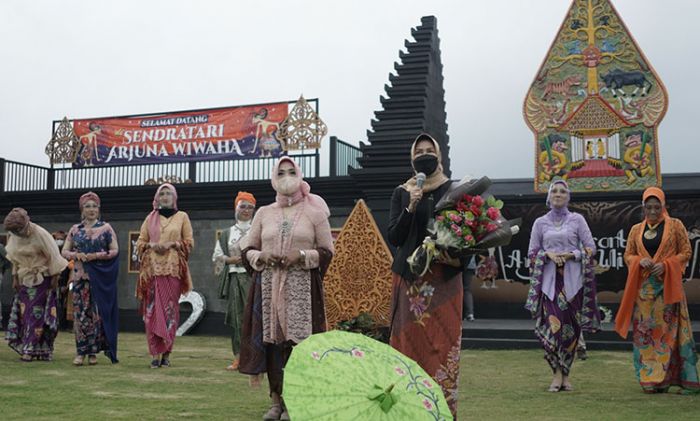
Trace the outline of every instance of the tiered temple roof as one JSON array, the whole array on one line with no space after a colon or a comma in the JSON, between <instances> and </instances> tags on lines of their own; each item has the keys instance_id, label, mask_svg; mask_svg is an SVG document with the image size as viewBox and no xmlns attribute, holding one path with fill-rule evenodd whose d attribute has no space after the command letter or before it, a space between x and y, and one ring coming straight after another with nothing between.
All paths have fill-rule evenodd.
<instances>
[{"instance_id":1,"label":"tiered temple roof","mask_svg":"<svg viewBox=\"0 0 700 421\"><path fill-rule=\"evenodd\" d=\"M367 130L368 144L361 144L363 156L359 160L363 168L349 172L361 186L372 186L372 191L364 189L368 197L386 195L387 188L392 188L412 175L410 163L410 147L416 136L422 132L430 133L439 143L441 148L443 168L446 174L450 176L449 140L447 129L442 71L437 24L437 18L430 16L421 18L421 25L411 31L414 41L405 40L406 52L399 51L400 63L394 63L395 74L389 74L389 84L384 87L386 94L380 97L382 110L375 112L375 117L371 122L371 130ZM373 183L361 182L372 179Z\"/></svg>"}]
</instances>

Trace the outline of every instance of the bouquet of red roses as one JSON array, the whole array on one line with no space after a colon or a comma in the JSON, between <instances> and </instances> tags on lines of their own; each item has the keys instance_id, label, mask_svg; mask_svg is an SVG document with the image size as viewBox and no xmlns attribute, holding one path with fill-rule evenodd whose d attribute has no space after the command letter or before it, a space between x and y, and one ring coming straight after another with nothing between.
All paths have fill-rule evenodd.
<instances>
[{"instance_id":1,"label":"bouquet of red roses","mask_svg":"<svg viewBox=\"0 0 700 421\"><path fill-rule=\"evenodd\" d=\"M485 252L488 248L501 246L509 244L512 236L518 232L520 220L507 221L501 214L503 202L490 195L483 194L490 187L491 182L486 176L474 182L465 182L452 186L435 207L435 220L434 225L430 231L431 235L427 237L408 259L409 266L414 274L422 276L427 272L431 264L441 252L446 251L452 257L461 257L471 254Z\"/></svg>"}]
</instances>

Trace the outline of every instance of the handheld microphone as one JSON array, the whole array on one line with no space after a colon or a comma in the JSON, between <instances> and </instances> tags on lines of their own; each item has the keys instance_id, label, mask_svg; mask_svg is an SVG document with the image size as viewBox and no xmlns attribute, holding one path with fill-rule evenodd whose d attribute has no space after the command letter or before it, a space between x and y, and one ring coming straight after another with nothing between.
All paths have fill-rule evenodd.
<instances>
[{"instance_id":1,"label":"handheld microphone","mask_svg":"<svg viewBox=\"0 0 700 421\"><path fill-rule=\"evenodd\" d=\"M424 183L426 179L426 175L422 172L420 172L416 174L416 186L421 189L423 188Z\"/></svg>"}]
</instances>

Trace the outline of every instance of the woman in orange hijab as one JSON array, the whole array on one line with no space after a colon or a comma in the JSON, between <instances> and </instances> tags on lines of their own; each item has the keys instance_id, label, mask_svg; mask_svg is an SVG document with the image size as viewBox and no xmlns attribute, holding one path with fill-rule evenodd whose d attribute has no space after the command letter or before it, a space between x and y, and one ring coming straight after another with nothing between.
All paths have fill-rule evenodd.
<instances>
[{"instance_id":1,"label":"woman in orange hijab","mask_svg":"<svg viewBox=\"0 0 700 421\"><path fill-rule=\"evenodd\" d=\"M615 329L620 336L626 339L631 319L633 330L634 364L639 382L645 393L666 393L671 386L681 386L681 393L700 393L700 385L696 368L697 358L682 280L683 273L691 255L691 248L686 229L681 221L667 215L664 191L655 187L649 187L643 194L644 221L633 226L628 236L624 258L628 268L628 276L622 301L615 322Z\"/></svg>"}]
</instances>

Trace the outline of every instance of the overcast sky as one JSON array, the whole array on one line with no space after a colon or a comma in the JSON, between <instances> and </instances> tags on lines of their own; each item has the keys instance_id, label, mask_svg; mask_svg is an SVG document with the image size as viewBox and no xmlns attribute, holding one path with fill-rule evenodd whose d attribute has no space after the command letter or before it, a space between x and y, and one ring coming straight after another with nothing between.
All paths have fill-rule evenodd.
<instances>
[{"instance_id":1,"label":"overcast sky","mask_svg":"<svg viewBox=\"0 0 700 421\"><path fill-rule=\"evenodd\" d=\"M525 125L521 112L523 99L571 2L567 0L436 1L330 0L207 1L203 0L35 1L1 1L0 7L0 157L47 166L44 148L51 135L51 121L63 117L84 118L291 100L303 93L307 98L320 97L320 110L331 134L351 143L364 142L374 111L380 109L379 98L411 28L420 24L421 15L436 15L441 43L453 176L486 174L494 178L533 177L533 135ZM669 91L670 106L659 132L662 171L668 173L699 171L700 142L693 126L697 119L696 100L700 86L697 67L699 52L697 26L700 21L700 0L618 0L613 3Z\"/></svg>"}]
</instances>

